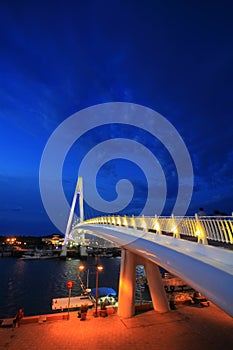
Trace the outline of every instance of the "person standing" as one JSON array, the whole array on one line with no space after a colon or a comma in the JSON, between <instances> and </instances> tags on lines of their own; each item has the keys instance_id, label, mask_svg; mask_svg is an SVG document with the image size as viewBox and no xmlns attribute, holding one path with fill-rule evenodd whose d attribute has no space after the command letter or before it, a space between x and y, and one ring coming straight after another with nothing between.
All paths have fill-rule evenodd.
<instances>
[{"instance_id":1,"label":"person standing","mask_svg":"<svg viewBox=\"0 0 233 350\"><path fill-rule=\"evenodd\" d=\"M17 313L14 321L14 327L17 328L20 326L20 322L21 320L24 316L24 310L21 308L20 308Z\"/></svg>"}]
</instances>

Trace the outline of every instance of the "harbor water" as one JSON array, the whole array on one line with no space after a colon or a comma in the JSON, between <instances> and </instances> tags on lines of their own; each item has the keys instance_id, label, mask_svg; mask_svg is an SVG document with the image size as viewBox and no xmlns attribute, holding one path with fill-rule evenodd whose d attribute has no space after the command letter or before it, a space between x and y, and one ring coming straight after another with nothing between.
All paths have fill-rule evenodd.
<instances>
[{"instance_id":1,"label":"harbor water","mask_svg":"<svg viewBox=\"0 0 233 350\"><path fill-rule=\"evenodd\" d=\"M10 257L0 259L1 278L0 287L0 319L10 317L14 317L19 307L24 308L25 316L28 316L52 313L52 299L57 298L68 297L68 290L66 285L69 280L73 280L74 284L71 296L81 295L82 291L78 274L78 265L84 263L89 269L80 273L81 278L84 283L88 283L88 288L95 288L95 269L89 266L95 264L95 258L89 256L86 262L78 259L69 259L65 260L55 259L33 260L24 260ZM118 288L121 257L112 258L100 257L98 262L104 267L103 272L99 273L99 287L110 287L118 292ZM137 283L136 292L138 298L142 295L141 290L143 286ZM137 277L143 276L143 269L137 268Z\"/></svg>"},{"instance_id":2,"label":"harbor water","mask_svg":"<svg viewBox=\"0 0 233 350\"><path fill-rule=\"evenodd\" d=\"M87 266L95 263L95 259L90 257L87 261L81 261L77 259L69 259L65 260L55 259L33 260L24 260L10 257L0 259L1 280L0 285L0 318L13 317L20 307L24 308L25 314L27 316L50 313L52 312L51 302L53 298L68 297L68 290L66 285L69 280L73 280L74 284L72 291L72 296L80 295L82 291L78 277L78 264L87 264ZM120 264L121 258L99 258L99 263L103 265L103 272L99 273L99 287L104 286L110 287L117 291L119 278ZM95 269L89 267L89 287L95 288ZM85 284L87 281L87 271L83 271L80 275Z\"/></svg>"}]
</instances>

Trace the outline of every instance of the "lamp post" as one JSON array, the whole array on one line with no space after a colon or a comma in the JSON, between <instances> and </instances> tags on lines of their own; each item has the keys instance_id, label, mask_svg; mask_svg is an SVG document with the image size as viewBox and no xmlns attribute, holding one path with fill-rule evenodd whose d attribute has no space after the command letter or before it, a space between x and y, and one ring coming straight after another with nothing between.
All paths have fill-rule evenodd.
<instances>
[{"instance_id":1,"label":"lamp post","mask_svg":"<svg viewBox=\"0 0 233 350\"><path fill-rule=\"evenodd\" d=\"M98 264L98 257L96 257L96 263L94 264L89 264L86 266L91 267L95 267L96 277L96 292L95 309L94 316L97 317L98 317L98 294L99 272L101 272L103 270L103 266ZM87 267L84 265L79 265L78 268L81 272L82 271Z\"/></svg>"}]
</instances>

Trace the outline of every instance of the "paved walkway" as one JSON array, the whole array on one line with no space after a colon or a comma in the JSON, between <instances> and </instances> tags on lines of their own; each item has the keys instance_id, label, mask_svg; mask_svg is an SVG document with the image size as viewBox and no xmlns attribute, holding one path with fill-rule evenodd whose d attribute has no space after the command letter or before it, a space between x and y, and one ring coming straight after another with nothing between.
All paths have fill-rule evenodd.
<instances>
[{"instance_id":1,"label":"paved walkway","mask_svg":"<svg viewBox=\"0 0 233 350\"><path fill-rule=\"evenodd\" d=\"M77 316L77 312L70 312L70 320L47 321L43 323L38 323L23 324L18 328L14 329L10 328L0 328L0 349L11 350L78 350L119 349L123 350L126 349L141 350L146 349L171 350L190 350L194 349L203 350L227 350L233 349L233 319L213 305L206 308L200 308L189 306L179 306L178 309L165 314L161 314L151 311L141 314L129 319L121 319L115 313L105 318L99 317L97 318L93 317L93 311L89 309L86 321L81 321Z\"/></svg>"}]
</instances>

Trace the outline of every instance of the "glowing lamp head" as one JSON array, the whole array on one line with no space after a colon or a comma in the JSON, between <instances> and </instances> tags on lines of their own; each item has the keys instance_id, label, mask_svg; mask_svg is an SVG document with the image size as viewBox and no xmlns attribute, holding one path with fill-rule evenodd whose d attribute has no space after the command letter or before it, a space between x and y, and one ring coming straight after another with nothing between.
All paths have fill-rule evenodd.
<instances>
[{"instance_id":1,"label":"glowing lamp head","mask_svg":"<svg viewBox=\"0 0 233 350\"><path fill-rule=\"evenodd\" d=\"M176 226L173 226L171 231L173 232L171 233L177 233L178 231Z\"/></svg>"},{"instance_id":2,"label":"glowing lamp head","mask_svg":"<svg viewBox=\"0 0 233 350\"><path fill-rule=\"evenodd\" d=\"M200 236L201 234L200 230L198 230L200 229L196 230L195 234L196 236Z\"/></svg>"},{"instance_id":3,"label":"glowing lamp head","mask_svg":"<svg viewBox=\"0 0 233 350\"><path fill-rule=\"evenodd\" d=\"M82 271L85 269L85 265L79 265L78 268L81 272Z\"/></svg>"}]
</instances>

